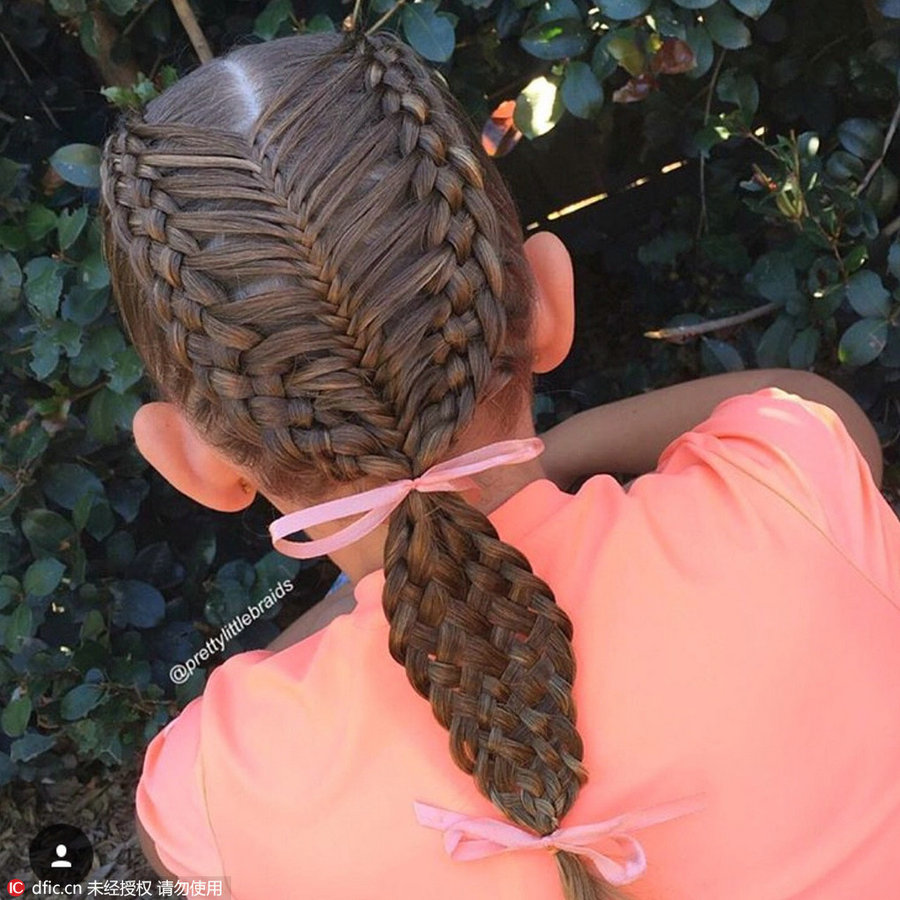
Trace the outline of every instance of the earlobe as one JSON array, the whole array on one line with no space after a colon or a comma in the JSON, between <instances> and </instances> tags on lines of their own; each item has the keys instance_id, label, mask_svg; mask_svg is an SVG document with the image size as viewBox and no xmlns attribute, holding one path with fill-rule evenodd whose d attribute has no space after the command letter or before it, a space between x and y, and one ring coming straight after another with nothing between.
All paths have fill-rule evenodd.
<instances>
[{"instance_id":1,"label":"earlobe","mask_svg":"<svg viewBox=\"0 0 900 900\"><path fill-rule=\"evenodd\" d=\"M550 232L539 232L528 239L524 245L524 250L532 270L536 287L537 301L532 323L533 372L538 373L548 372L560 365L570 351L574 335L574 278L571 258L566 247L558 237Z\"/></svg>"},{"instance_id":2,"label":"earlobe","mask_svg":"<svg viewBox=\"0 0 900 900\"><path fill-rule=\"evenodd\" d=\"M255 489L244 474L197 434L177 407L167 402L151 402L140 407L135 415L132 427L137 447L146 460L175 488L203 505L215 510L227 512L239 511L250 505L255 497Z\"/></svg>"}]
</instances>

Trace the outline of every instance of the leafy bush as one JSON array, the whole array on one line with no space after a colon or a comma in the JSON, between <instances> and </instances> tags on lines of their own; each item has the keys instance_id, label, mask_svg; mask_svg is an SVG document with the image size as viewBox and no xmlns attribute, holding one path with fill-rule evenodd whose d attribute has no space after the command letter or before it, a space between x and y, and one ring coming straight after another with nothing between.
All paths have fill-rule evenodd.
<instances>
[{"instance_id":1,"label":"leafy bush","mask_svg":"<svg viewBox=\"0 0 900 900\"><path fill-rule=\"evenodd\" d=\"M638 287L617 314L643 343L626 361L632 390L657 386L678 371L713 372L758 365L812 368L844 382L868 408L886 443L897 437L900 370L900 227L895 133L900 116L898 3L859 0L850 16L845 0L598 0L596 7L574 0L375 0L356 11L369 27L393 28L440 69L483 131L484 141L521 198L532 187L516 170L516 160L541 158L542 148L572 149L572 135L600 134L609 184L651 181L664 194L666 171L689 167L692 183L625 236L611 229L606 245L630 247L615 263ZM54 778L63 770L118 764L142 748L173 712L203 689L205 671L174 688L167 671L286 577L297 581L303 600L292 610L278 606L228 644L225 655L265 644L302 605L313 603L335 571L328 563L305 566L271 552L264 527L271 513L261 500L240 521L198 508L152 473L133 447L129 423L150 388L111 308L96 214L98 147L115 108L144 103L197 63L182 24L164 0L53 0L49 6L6 0L0 107L9 127L0 149L0 403L5 428L0 443L0 730L0 780ZM324 0L310 19L299 19L290 0L240 4L203 0L197 6L200 27L215 50L301 31L343 28L347 10L336 0ZM549 394L535 402L543 426L560 414ZM664 345L638 337L647 327Z\"/></svg>"}]
</instances>

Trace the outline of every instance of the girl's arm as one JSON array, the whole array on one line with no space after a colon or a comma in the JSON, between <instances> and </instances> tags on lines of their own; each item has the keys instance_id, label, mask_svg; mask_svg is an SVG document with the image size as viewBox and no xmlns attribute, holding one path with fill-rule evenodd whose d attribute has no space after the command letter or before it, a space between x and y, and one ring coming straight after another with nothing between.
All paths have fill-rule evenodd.
<instances>
[{"instance_id":1,"label":"girl's arm","mask_svg":"<svg viewBox=\"0 0 900 900\"><path fill-rule=\"evenodd\" d=\"M641 474L654 470L661 453L672 440L703 422L718 404L732 396L751 393L767 387L776 387L829 407L838 415L869 465L876 484L881 485L883 458L877 433L865 413L848 394L828 380L809 372L789 369L763 369L710 376L597 407L575 415L541 435L546 447L541 459L548 477L564 489L584 477L602 473Z\"/></svg>"}]
</instances>

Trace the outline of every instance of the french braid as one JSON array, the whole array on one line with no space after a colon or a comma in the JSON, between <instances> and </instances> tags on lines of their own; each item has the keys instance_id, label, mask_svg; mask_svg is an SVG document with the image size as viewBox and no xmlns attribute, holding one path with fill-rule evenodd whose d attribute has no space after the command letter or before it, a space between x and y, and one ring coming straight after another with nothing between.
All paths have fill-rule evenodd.
<instances>
[{"instance_id":1,"label":"french braid","mask_svg":"<svg viewBox=\"0 0 900 900\"><path fill-rule=\"evenodd\" d=\"M104 146L102 173L104 240L116 297L133 339L166 396L181 406L205 436L240 464L254 467L263 488L285 497L292 482L308 499L317 480L333 485L414 477L448 456L487 399L519 395L527 366L528 283L514 207L471 126L448 91L409 47L383 31L374 35L302 36L239 49L189 75L138 114L124 116ZM572 695L575 672L571 622L521 552L500 540L489 520L457 493L411 493L388 520L383 607L390 625L388 649L449 734L452 759L509 819L542 835L558 828L587 777ZM617 896L574 855L558 851L556 858L567 900ZM216 109L213 97L229 77L240 86ZM268 76L273 87L269 94L255 86ZM244 124L226 128L243 110Z\"/></svg>"}]
</instances>

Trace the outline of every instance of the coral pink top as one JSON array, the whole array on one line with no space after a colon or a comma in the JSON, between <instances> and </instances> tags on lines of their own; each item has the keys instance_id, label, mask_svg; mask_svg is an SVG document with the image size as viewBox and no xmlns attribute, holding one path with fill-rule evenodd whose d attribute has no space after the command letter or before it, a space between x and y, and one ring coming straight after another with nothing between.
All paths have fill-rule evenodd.
<instances>
[{"instance_id":1,"label":"coral pink top","mask_svg":"<svg viewBox=\"0 0 900 900\"><path fill-rule=\"evenodd\" d=\"M703 810L634 832L646 852L647 872L623 890L635 900L838 900L900 896L900 524L878 490L854 442L832 410L774 388L723 401L709 419L665 448L656 471L637 478L626 492L611 476L594 476L572 497L547 480L533 481L489 516L503 538L523 550L573 620L578 671L574 690L590 779L562 825L590 823L700 793L707 799ZM166 866L182 877L227 875L235 900L278 897L360 900L491 898L495 900L553 900L562 896L554 860L546 850L517 851L468 862L449 859L440 833L416 822L414 800L472 815L503 818L450 759L447 736L387 651L388 627L380 603L383 571L368 574L356 587L357 608L313 636L280 652L254 651L234 656L214 671L205 690L149 746L137 795L138 814Z\"/></svg>"}]
</instances>

